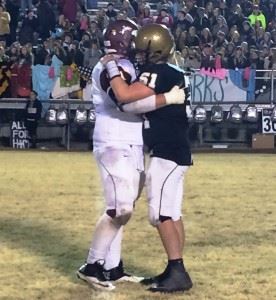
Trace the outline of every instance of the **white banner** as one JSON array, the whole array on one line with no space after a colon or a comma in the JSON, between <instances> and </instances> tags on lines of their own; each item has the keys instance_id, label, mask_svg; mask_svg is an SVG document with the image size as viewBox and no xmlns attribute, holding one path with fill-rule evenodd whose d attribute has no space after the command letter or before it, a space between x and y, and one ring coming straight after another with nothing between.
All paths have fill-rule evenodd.
<instances>
[{"instance_id":1,"label":"white banner","mask_svg":"<svg viewBox=\"0 0 276 300\"><path fill-rule=\"evenodd\" d=\"M216 71L205 71L207 70L197 72L191 77L192 95L193 103L198 104L222 102L254 102L255 80L255 72L250 71L250 76L248 80L244 79L244 70L230 70L223 69Z\"/></svg>"}]
</instances>

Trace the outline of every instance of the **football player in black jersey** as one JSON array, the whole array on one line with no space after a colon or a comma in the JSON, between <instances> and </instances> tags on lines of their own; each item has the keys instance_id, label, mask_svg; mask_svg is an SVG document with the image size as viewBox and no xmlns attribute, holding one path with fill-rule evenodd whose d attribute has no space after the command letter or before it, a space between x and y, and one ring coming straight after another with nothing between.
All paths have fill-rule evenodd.
<instances>
[{"instance_id":1,"label":"football player in black jersey","mask_svg":"<svg viewBox=\"0 0 276 300\"><path fill-rule=\"evenodd\" d=\"M156 226L168 257L168 264L164 272L157 276L144 280L144 284L152 284L149 290L156 292L167 292L184 291L192 288L192 281L183 264L184 229L181 212L183 193L183 181L185 173L192 163L191 153L188 138L188 121L186 113L186 103L182 105L170 105L145 114L143 128L143 138L151 156L146 182L150 224ZM111 80L111 86L118 100L123 103L132 102L150 95L163 93L168 91L177 84L183 86L186 91L186 100L189 96L189 80L182 70L173 65L168 64L168 59L174 50L174 39L167 28L157 24L150 24L139 29L136 38L134 39L136 58L138 58L139 72L139 80L129 86L122 80L114 59L110 56L103 59Z\"/></svg>"}]
</instances>

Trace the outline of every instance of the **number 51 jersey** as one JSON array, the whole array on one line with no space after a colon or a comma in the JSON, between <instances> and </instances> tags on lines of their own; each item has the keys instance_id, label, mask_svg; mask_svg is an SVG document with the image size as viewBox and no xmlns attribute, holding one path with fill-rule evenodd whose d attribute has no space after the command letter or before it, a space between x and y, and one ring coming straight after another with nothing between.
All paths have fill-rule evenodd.
<instances>
[{"instance_id":1,"label":"number 51 jersey","mask_svg":"<svg viewBox=\"0 0 276 300\"><path fill-rule=\"evenodd\" d=\"M144 143L148 148L152 156L159 157L173 161L180 165L191 165L192 161L190 147L188 139L188 129L189 125L186 112L186 103L179 105L169 105L145 114L145 119L143 125L143 133ZM169 91L173 86L178 85L190 88L189 78L184 73L181 69L173 65L165 63L160 64L150 64L143 67L139 76L139 80L154 90L156 94L161 94ZM187 98L186 101L191 99Z\"/></svg>"},{"instance_id":2,"label":"number 51 jersey","mask_svg":"<svg viewBox=\"0 0 276 300\"><path fill-rule=\"evenodd\" d=\"M122 112L119 108L118 104L110 85L108 76L106 71L102 64L98 62L95 67L92 74L92 91L93 103L95 107L96 119L93 137L94 146L100 143L114 143L119 144L121 143L135 145L143 145L142 132L142 119L140 116L130 113ZM118 66L121 72L121 75L128 84L136 80L136 73L132 64L127 59L120 59L118 62Z\"/></svg>"}]
</instances>

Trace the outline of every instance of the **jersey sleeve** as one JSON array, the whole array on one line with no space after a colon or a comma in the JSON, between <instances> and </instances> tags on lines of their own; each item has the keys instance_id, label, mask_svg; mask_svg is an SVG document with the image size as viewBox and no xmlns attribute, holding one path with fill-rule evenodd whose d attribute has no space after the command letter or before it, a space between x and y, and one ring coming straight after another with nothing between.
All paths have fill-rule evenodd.
<instances>
[{"instance_id":1,"label":"jersey sleeve","mask_svg":"<svg viewBox=\"0 0 276 300\"><path fill-rule=\"evenodd\" d=\"M134 68L131 62L125 59L121 59L118 63L118 67L120 71L121 77L126 83L130 85L130 84L136 80L136 73ZM106 92L111 99L116 105L121 111L122 109L121 104L118 102L112 89L110 85L110 81L107 70L103 68L99 75L100 79L100 83L102 90Z\"/></svg>"}]
</instances>

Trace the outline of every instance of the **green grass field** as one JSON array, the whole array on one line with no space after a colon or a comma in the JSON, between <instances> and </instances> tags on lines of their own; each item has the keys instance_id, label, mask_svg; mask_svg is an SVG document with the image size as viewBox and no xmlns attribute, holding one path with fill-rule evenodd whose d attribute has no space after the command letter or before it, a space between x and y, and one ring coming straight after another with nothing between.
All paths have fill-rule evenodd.
<instances>
[{"instance_id":1,"label":"green grass field","mask_svg":"<svg viewBox=\"0 0 276 300\"><path fill-rule=\"evenodd\" d=\"M0 157L0 300L31 300L35 299L50 300L84 299L99 300L155 300L176 299L199 300L207 299L218 300L228 299L235 300L249 299L264 300L276 299L276 156L267 154L196 154L194 158L195 164L188 173L185 184L186 194L184 213L187 235L186 249L184 255L186 265L194 281L194 288L185 294L166 295L149 293L141 285L130 283L118 284L116 290L109 293L94 291L76 278L75 271L85 259L96 220L103 210L100 182L96 165L90 153L2 151ZM126 227L123 248L123 257L127 270L138 275L153 275L163 270L166 260L160 241L154 229L148 224L145 197L143 196L137 205L135 215Z\"/></svg>"}]
</instances>

